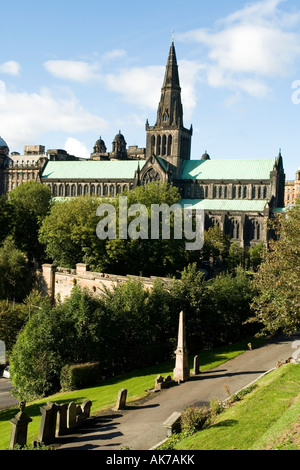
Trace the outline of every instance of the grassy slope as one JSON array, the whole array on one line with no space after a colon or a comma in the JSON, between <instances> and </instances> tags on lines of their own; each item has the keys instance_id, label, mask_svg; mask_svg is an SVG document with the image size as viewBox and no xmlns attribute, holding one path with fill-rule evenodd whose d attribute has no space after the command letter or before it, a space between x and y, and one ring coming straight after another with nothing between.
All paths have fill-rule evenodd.
<instances>
[{"instance_id":1,"label":"grassy slope","mask_svg":"<svg viewBox=\"0 0 300 470\"><path fill-rule=\"evenodd\" d=\"M288 364L268 374L258 382L258 387L240 401L236 402L233 406L219 415L216 421L212 426L184 439L175 445L175 449L188 450L254 450L273 449L300 450L300 365Z\"/></svg>"},{"instance_id":2,"label":"grassy slope","mask_svg":"<svg viewBox=\"0 0 300 470\"><path fill-rule=\"evenodd\" d=\"M39 430L41 414L40 409L48 400L59 404L74 401L79 404L88 399L92 401L92 414L104 409L113 407L116 403L119 390L125 387L128 391L127 398L128 402L133 401L146 395L148 390L154 387L155 378L160 374L165 376L172 373L174 365L174 361L170 361L144 370L134 371L130 374L114 378L98 386L72 392L62 393L28 404L26 408L26 414L33 419L28 428L28 444L37 439ZM206 351L199 354L200 358L200 369L203 371L213 368L241 354L246 350L249 339L235 344L210 351ZM0 412L0 450L8 450L12 426L9 421L16 415L19 409L14 408ZM251 340L254 347L257 344L261 344L261 340ZM194 358L190 357L190 369Z\"/></svg>"}]
</instances>

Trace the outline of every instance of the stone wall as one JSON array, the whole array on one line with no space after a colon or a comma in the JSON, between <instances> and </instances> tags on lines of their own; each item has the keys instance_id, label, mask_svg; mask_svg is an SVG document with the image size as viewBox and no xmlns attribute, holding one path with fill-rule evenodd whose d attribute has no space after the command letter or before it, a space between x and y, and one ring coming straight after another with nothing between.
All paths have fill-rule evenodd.
<instances>
[{"instance_id":1,"label":"stone wall","mask_svg":"<svg viewBox=\"0 0 300 470\"><path fill-rule=\"evenodd\" d=\"M87 270L87 265L83 264L77 264L75 269L61 268L51 264L43 264L40 279L40 288L43 293L50 296L53 301L59 299L62 301L71 294L72 289L76 286L87 289L96 295L100 295L103 291L104 287L110 289L119 283L125 282L131 279L137 279L142 281L145 286L150 288L153 287L156 277L141 277L129 275L125 276L111 275L111 274L91 272ZM163 282L167 283L171 281L171 279L163 278Z\"/></svg>"}]
</instances>

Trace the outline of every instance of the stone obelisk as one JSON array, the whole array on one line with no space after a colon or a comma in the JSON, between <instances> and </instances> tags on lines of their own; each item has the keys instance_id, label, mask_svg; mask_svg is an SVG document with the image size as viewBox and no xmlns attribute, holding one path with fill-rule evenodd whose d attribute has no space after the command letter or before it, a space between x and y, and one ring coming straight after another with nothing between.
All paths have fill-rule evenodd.
<instances>
[{"instance_id":1,"label":"stone obelisk","mask_svg":"<svg viewBox=\"0 0 300 470\"><path fill-rule=\"evenodd\" d=\"M178 381L184 382L190 378L190 373L188 365L188 353L186 343L185 321L185 317L184 312L181 312L179 318L178 341L177 348L175 352L176 356L176 360L175 367L173 373L173 380Z\"/></svg>"}]
</instances>

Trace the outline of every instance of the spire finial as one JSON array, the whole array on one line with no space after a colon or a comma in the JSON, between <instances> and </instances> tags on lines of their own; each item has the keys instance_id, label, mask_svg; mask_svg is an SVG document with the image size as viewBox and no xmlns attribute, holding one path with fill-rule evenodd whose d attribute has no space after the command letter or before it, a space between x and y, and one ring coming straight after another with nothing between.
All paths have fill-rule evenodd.
<instances>
[{"instance_id":1,"label":"spire finial","mask_svg":"<svg viewBox=\"0 0 300 470\"><path fill-rule=\"evenodd\" d=\"M174 43L174 30L171 30L172 36L172 43Z\"/></svg>"}]
</instances>

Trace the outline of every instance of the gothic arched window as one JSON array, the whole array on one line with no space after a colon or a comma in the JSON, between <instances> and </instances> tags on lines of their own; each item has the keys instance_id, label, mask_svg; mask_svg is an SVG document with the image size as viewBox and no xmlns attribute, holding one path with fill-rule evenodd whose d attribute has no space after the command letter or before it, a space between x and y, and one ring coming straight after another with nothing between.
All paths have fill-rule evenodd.
<instances>
[{"instance_id":1,"label":"gothic arched window","mask_svg":"<svg viewBox=\"0 0 300 470\"><path fill-rule=\"evenodd\" d=\"M166 155L166 144L167 140L166 139L166 135L163 135L162 140L162 155Z\"/></svg>"},{"instance_id":2,"label":"gothic arched window","mask_svg":"<svg viewBox=\"0 0 300 470\"><path fill-rule=\"evenodd\" d=\"M168 138L167 153L168 156L170 156L172 152L172 135L169 135Z\"/></svg>"},{"instance_id":3,"label":"gothic arched window","mask_svg":"<svg viewBox=\"0 0 300 470\"><path fill-rule=\"evenodd\" d=\"M157 138L157 154L158 156L161 155L161 138L160 134Z\"/></svg>"}]
</instances>

